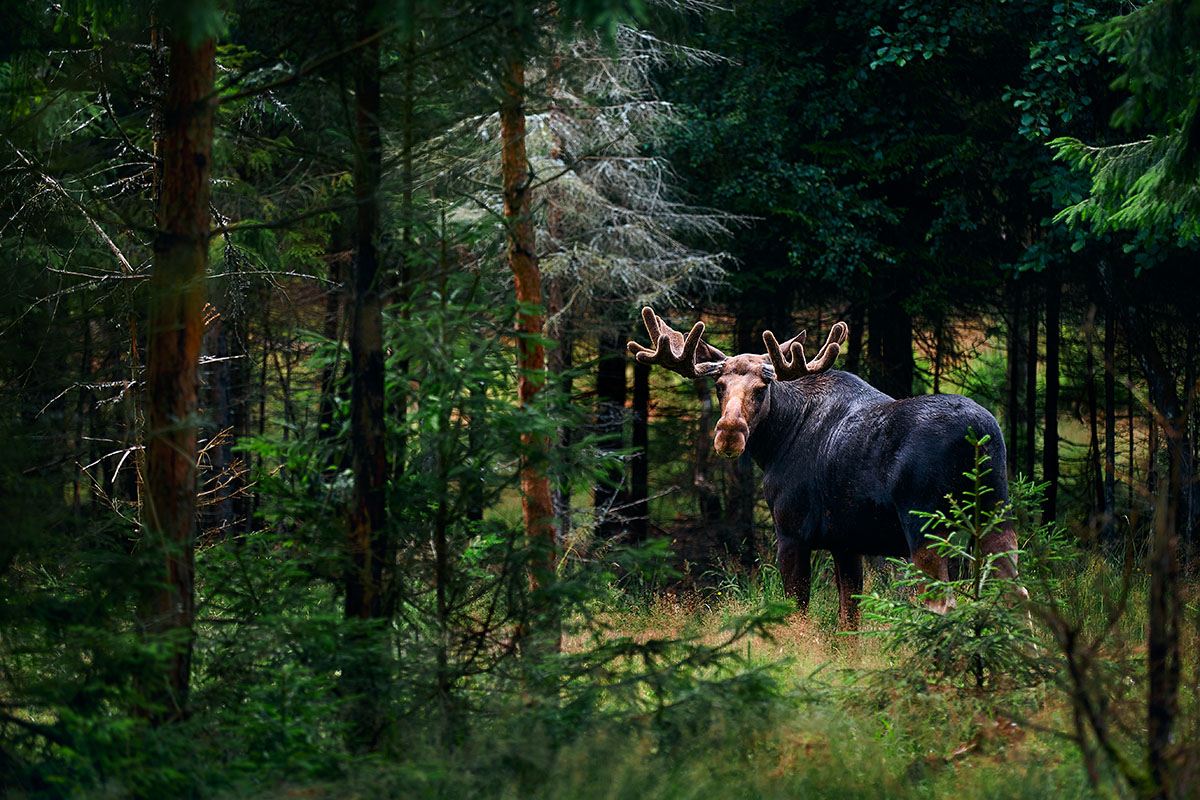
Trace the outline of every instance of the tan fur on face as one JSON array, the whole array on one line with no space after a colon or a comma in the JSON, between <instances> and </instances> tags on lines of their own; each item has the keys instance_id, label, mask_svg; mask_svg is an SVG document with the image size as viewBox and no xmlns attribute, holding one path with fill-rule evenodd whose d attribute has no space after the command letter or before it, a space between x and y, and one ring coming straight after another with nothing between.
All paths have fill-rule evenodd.
<instances>
[{"instance_id":1,"label":"tan fur on face","mask_svg":"<svg viewBox=\"0 0 1200 800\"><path fill-rule=\"evenodd\" d=\"M720 374L716 381L721 409L721 416L716 426L714 448L718 454L730 458L740 456L745 448L748 437L756 422L767 409L767 381L763 374L763 367L771 362L765 355L742 354L723 361Z\"/></svg>"}]
</instances>

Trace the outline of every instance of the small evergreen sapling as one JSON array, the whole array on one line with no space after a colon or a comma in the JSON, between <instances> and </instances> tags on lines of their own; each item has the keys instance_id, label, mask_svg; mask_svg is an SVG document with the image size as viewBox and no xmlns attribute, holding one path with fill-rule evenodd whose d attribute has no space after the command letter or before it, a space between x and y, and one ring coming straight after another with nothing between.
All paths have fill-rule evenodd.
<instances>
[{"instance_id":1,"label":"small evergreen sapling","mask_svg":"<svg viewBox=\"0 0 1200 800\"><path fill-rule=\"evenodd\" d=\"M957 576L947 580L932 579L905 560L889 559L901 571L897 585L914 593L915 603L901 597L873 593L862 598L865 619L883 627L866 633L885 636L888 651L900 651L899 670L905 680L931 680L991 690L1003 685L1028 685L1041 679L1042 669L1031 655L1037 651L1027 611L1019 599L1027 594L1015 579L1005 577L999 566L1000 559L1017 558L1021 551L984 554L981 543L985 536L1005 523L1013 514L1012 504L995 505L987 495L992 491L982 480L991 471L981 447L989 439L970 433L967 439L976 452L972 469L965 473L972 487L958 497L947 495L947 509L930 512L912 512L927 519L923 531L939 556L949 558L960 567ZM944 614L931 610L928 605L949 605Z\"/></svg>"}]
</instances>

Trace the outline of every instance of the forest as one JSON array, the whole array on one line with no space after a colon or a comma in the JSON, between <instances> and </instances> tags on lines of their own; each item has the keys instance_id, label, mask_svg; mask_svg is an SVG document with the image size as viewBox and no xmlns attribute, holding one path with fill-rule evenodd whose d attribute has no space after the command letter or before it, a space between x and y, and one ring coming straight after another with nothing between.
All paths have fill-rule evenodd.
<instances>
[{"instance_id":1,"label":"forest","mask_svg":"<svg viewBox=\"0 0 1200 800\"><path fill-rule=\"evenodd\" d=\"M0 0L0 629L0 798L1046 798L1183 798L1200 796L1200 488L1197 484L1200 354L1200 1L863 0L851 5L800 0ZM813 427L796 409L840 407L834 385L874 399L862 445L800 456ZM894 408L937 409L906 429L915 448L885 448L884 416ZM836 542L797 548L796 518L850 521ZM979 409L987 423L936 448L959 408ZM867 486L918 463L873 512ZM919 476L938 474L932 505L914 501ZM910 537L901 550L872 544L892 528Z\"/></svg>"}]
</instances>

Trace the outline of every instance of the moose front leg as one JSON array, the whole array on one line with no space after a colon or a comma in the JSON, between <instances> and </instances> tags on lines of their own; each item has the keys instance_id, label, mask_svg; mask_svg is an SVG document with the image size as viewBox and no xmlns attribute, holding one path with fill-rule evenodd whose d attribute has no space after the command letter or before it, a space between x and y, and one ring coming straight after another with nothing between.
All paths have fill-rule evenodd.
<instances>
[{"instance_id":1,"label":"moose front leg","mask_svg":"<svg viewBox=\"0 0 1200 800\"><path fill-rule=\"evenodd\" d=\"M802 613L806 613L809 604L811 583L811 548L805 547L795 539L782 535L777 535L777 563L783 582L785 596L794 600Z\"/></svg>"},{"instance_id":2,"label":"moose front leg","mask_svg":"<svg viewBox=\"0 0 1200 800\"><path fill-rule=\"evenodd\" d=\"M862 556L856 553L836 552L833 556L836 583L839 596L839 630L854 631L858 629L860 620L858 596L862 594L864 581L863 562Z\"/></svg>"}]
</instances>

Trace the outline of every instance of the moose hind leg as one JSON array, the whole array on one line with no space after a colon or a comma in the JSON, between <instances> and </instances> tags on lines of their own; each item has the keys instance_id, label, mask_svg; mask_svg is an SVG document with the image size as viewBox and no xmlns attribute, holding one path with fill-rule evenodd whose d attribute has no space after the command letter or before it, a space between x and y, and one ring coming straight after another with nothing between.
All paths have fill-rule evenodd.
<instances>
[{"instance_id":1,"label":"moose hind leg","mask_svg":"<svg viewBox=\"0 0 1200 800\"><path fill-rule=\"evenodd\" d=\"M1009 554L994 561L997 576L1015 580L1017 576L1017 539L1015 530L1011 524L1006 524L1000 528L991 531L982 538L980 545L985 556L1003 553ZM1029 593L1023 586L1017 585L1013 592L1018 597L1025 600L1029 599Z\"/></svg>"},{"instance_id":2,"label":"moose hind leg","mask_svg":"<svg viewBox=\"0 0 1200 800\"><path fill-rule=\"evenodd\" d=\"M862 594L864 581L863 562L861 555L854 553L837 552L833 554L835 578L839 596L839 629L849 631L858 630L860 621L858 596Z\"/></svg>"},{"instance_id":3,"label":"moose hind leg","mask_svg":"<svg viewBox=\"0 0 1200 800\"><path fill-rule=\"evenodd\" d=\"M911 559L914 565L932 579L944 582L949 581L949 573L947 560L939 556L932 546L923 544L911 552ZM943 614L956 606L956 601L952 593L939 596L928 596L924 601L927 608L939 614ZM920 593L926 594L929 586L923 586Z\"/></svg>"},{"instance_id":4,"label":"moose hind leg","mask_svg":"<svg viewBox=\"0 0 1200 800\"><path fill-rule=\"evenodd\" d=\"M794 600L802 613L806 613L809 604L811 583L811 549L788 537L777 536L777 562L783 583L785 596Z\"/></svg>"}]
</instances>

